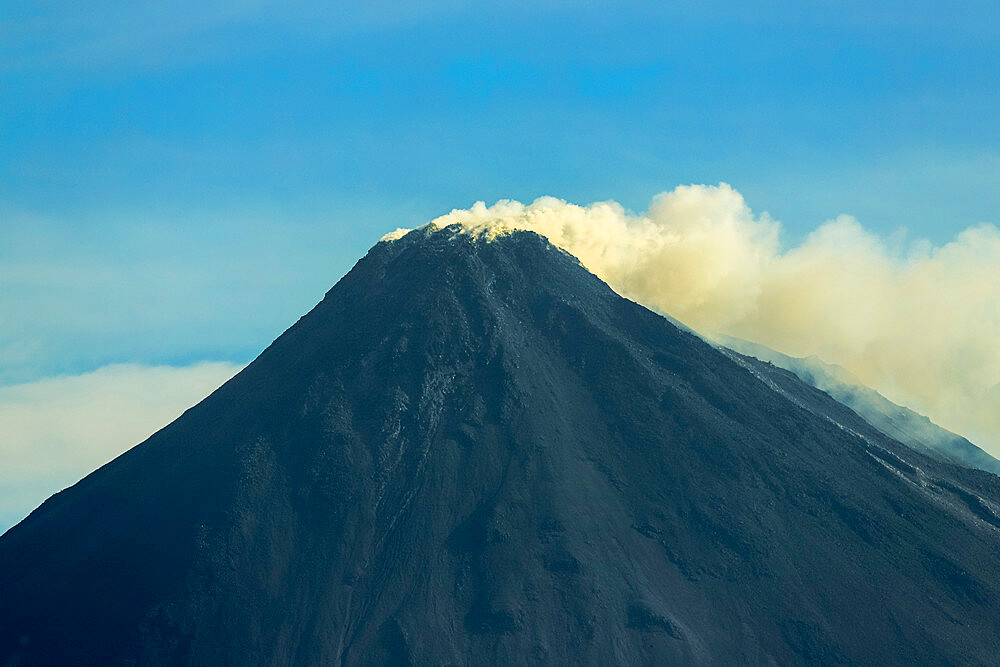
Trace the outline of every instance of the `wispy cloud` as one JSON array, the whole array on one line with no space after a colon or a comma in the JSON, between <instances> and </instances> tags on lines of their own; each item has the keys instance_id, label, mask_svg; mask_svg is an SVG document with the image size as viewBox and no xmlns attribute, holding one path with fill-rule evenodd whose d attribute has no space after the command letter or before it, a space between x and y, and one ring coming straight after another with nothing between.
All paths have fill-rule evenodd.
<instances>
[{"instance_id":1,"label":"wispy cloud","mask_svg":"<svg viewBox=\"0 0 1000 667\"><path fill-rule=\"evenodd\" d=\"M83 375L54 377L0 388L0 508L0 531L5 530L52 494L68 486L169 423L238 372L242 367L230 363L212 362L183 367L124 364L111 365Z\"/></svg>"}]
</instances>

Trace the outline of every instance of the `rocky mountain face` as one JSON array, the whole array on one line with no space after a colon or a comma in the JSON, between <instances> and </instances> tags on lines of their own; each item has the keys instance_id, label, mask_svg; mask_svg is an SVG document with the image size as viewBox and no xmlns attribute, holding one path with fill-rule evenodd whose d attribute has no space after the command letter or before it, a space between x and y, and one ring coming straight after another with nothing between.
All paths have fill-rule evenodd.
<instances>
[{"instance_id":1,"label":"rocky mountain face","mask_svg":"<svg viewBox=\"0 0 1000 667\"><path fill-rule=\"evenodd\" d=\"M786 370L805 383L826 392L836 401L850 408L870 424L889 437L940 460L965 466L977 468L1000 475L1000 461L965 438L938 426L921 414L890 401L876 391L866 386L841 367L823 362L817 357L791 357L756 343L725 336L715 336L716 342L731 354L735 352L743 358L737 360L753 366L755 371L769 377L778 385L783 385ZM801 383L793 381L786 388L791 392L802 391Z\"/></svg>"},{"instance_id":2,"label":"rocky mountain face","mask_svg":"<svg viewBox=\"0 0 1000 667\"><path fill-rule=\"evenodd\" d=\"M1000 477L934 460L874 430L859 432L847 407L841 420L803 404L742 363L611 290L570 256L531 232L515 232L490 241L447 229L418 231L375 247L308 313L239 375L165 429L57 495L0 538L0 664L587 664L992 663L1000 653Z\"/></svg>"}]
</instances>

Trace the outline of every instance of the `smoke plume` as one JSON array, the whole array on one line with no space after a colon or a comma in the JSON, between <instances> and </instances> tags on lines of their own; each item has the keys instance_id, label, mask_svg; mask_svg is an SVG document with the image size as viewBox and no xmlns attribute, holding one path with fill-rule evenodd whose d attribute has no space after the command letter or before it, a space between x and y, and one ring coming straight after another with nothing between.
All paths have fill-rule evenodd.
<instances>
[{"instance_id":1,"label":"smoke plume","mask_svg":"<svg viewBox=\"0 0 1000 667\"><path fill-rule=\"evenodd\" d=\"M471 233L493 235L516 229L534 230L573 254L621 294L676 318L705 334L723 334L754 341L793 356L813 355L846 368L865 384L1000 455L1000 230L988 223L965 230L939 248L925 241L886 240L868 231L850 216L841 216L820 226L795 247L782 248L780 224L765 214L754 215L738 191L725 184L683 186L656 196L645 214L631 214L614 201L579 206L546 196L528 205L503 200L488 208L482 201L466 210L456 210L430 223L439 226L460 223Z\"/></svg>"}]
</instances>

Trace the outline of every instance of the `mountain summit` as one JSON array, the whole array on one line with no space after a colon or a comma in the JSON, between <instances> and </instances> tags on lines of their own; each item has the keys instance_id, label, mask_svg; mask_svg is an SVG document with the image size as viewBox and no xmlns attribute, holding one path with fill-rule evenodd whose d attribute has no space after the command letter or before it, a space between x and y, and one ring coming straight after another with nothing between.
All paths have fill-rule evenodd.
<instances>
[{"instance_id":1,"label":"mountain summit","mask_svg":"<svg viewBox=\"0 0 1000 667\"><path fill-rule=\"evenodd\" d=\"M163 430L48 501L0 538L0 664L514 664L869 663L990 663L1000 652L1000 477L934 460L885 436L822 392L804 385L793 400L757 372L641 306L620 297L566 253L530 231L486 237L450 227L420 229L376 245L321 301L237 376Z\"/></svg>"}]
</instances>

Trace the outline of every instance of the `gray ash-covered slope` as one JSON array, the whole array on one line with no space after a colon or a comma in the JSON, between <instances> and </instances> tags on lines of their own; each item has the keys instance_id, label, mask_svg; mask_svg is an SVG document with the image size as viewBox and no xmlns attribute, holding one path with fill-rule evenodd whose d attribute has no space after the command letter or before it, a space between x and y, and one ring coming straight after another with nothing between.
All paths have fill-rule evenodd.
<instances>
[{"instance_id":1,"label":"gray ash-covered slope","mask_svg":"<svg viewBox=\"0 0 1000 667\"><path fill-rule=\"evenodd\" d=\"M0 539L0 664L250 664L779 663L990 663L1000 654L1000 478L927 458L872 429L867 435L803 407L715 348L615 293L568 255L532 233L516 232L487 243L450 228L377 245L320 303L239 375L155 436L54 497Z\"/></svg>"},{"instance_id":2,"label":"gray ash-covered slope","mask_svg":"<svg viewBox=\"0 0 1000 667\"><path fill-rule=\"evenodd\" d=\"M780 391L785 391L795 400L794 395L801 394L803 386L798 380L827 393L836 401L854 410L867 422L889 437L940 460L978 468L1000 475L1000 462L965 438L936 425L925 416L890 401L874 390L863 385L853 376L841 367L823 362L816 356L802 358L788 356L759 344L726 336L717 335L714 342L724 346L723 350L731 355L735 353L739 362L747 364Z\"/></svg>"}]
</instances>

